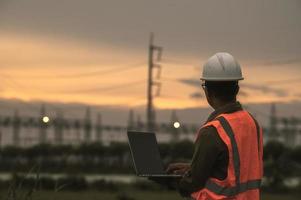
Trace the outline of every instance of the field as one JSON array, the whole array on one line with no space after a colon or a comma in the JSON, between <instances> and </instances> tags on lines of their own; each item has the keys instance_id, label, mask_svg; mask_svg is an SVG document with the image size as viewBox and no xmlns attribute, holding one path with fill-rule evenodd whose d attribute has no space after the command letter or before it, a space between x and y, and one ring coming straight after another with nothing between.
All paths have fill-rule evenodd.
<instances>
[{"instance_id":1,"label":"field","mask_svg":"<svg viewBox=\"0 0 301 200\"><path fill-rule=\"evenodd\" d=\"M182 200L182 198L176 193L172 191L154 191L156 192L149 191L133 190L113 192L104 192L93 190L88 190L86 191L77 192L67 191L52 192L48 191L35 191L31 199L34 200L103 200L153 200L157 199L164 200ZM263 194L261 200L296 200L300 199L300 197L292 195L287 194L287 195ZM0 199L6 199L7 195L7 191L1 191L0 195ZM17 197L16 200L22 200L26 198L23 197Z\"/></svg>"}]
</instances>

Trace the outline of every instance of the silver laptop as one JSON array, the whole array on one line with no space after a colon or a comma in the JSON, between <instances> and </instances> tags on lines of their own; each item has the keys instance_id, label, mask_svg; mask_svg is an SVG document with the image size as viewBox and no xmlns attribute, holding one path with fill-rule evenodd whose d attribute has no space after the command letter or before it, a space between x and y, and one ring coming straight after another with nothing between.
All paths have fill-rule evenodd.
<instances>
[{"instance_id":1,"label":"silver laptop","mask_svg":"<svg viewBox=\"0 0 301 200\"><path fill-rule=\"evenodd\" d=\"M182 175L171 174L167 174L164 169L159 150L155 134L148 132L142 132L128 131L127 133L130 150L135 169L137 176L144 177L181 177Z\"/></svg>"}]
</instances>

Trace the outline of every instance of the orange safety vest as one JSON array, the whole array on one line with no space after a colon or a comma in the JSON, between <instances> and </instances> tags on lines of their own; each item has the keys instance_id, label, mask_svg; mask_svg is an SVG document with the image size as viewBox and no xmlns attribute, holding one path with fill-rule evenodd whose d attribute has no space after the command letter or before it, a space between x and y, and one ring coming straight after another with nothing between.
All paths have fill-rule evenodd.
<instances>
[{"instance_id":1,"label":"orange safety vest","mask_svg":"<svg viewBox=\"0 0 301 200\"><path fill-rule=\"evenodd\" d=\"M222 114L218 116L212 121L209 122L202 126L202 128L209 126L214 126L216 129L220 137L227 146L229 157L227 172L227 176L223 181L212 177L207 180L205 187L198 191L191 194L191 197L196 200L259 200L260 196L259 191L263 174L263 163L262 158L263 154L262 131L256 121L247 111L243 110L228 114Z\"/></svg>"}]
</instances>

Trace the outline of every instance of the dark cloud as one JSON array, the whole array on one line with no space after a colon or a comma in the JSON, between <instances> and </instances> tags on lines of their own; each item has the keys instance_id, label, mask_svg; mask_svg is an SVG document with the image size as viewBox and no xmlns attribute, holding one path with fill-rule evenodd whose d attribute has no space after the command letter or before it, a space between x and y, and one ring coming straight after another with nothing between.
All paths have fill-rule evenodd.
<instances>
[{"instance_id":1,"label":"dark cloud","mask_svg":"<svg viewBox=\"0 0 301 200\"><path fill-rule=\"evenodd\" d=\"M262 63L263 65L270 66L280 65L295 64L301 64L301 58L293 58L295 59L291 59L277 60L267 61Z\"/></svg>"},{"instance_id":2,"label":"dark cloud","mask_svg":"<svg viewBox=\"0 0 301 200\"><path fill-rule=\"evenodd\" d=\"M193 99L199 99L203 98L203 94L200 92L195 92L191 94L190 95L189 97Z\"/></svg>"},{"instance_id":3,"label":"dark cloud","mask_svg":"<svg viewBox=\"0 0 301 200\"><path fill-rule=\"evenodd\" d=\"M269 86L264 85L260 85L244 83L240 83L240 86L242 90L241 95L244 96L248 96L248 94L245 90L259 91L260 92L267 94L273 94L279 97L285 97L289 94L288 93L285 89L274 88ZM180 79L179 82L186 84L191 86L200 88L200 86L201 82L198 80L184 79Z\"/></svg>"},{"instance_id":4,"label":"dark cloud","mask_svg":"<svg viewBox=\"0 0 301 200\"><path fill-rule=\"evenodd\" d=\"M298 93L293 96L300 98L301 98L301 93Z\"/></svg>"},{"instance_id":5,"label":"dark cloud","mask_svg":"<svg viewBox=\"0 0 301 200\"><path fill-rule=\"evenodd\" d=\"M292 78L288 79L277 80L271 81L267 81L264 83L271 84L278 84L276 85L283 84L288 84L301 82L301 78Z\"/></svg>"},{"instance_id":6,"label":"dark cloud","mask_svg":"<svg viewBox=\"0 0 301 200\"><path fill-rule=\"evenodd\" d=\"M240 85L243 89L247 89L257 91L259 91L266 94L273 94L279 97L285 97L289 94L288 93L287 91L283 89L273 88L268 86L262 85L248 84L244 83L240 83Z\"/></svg>"},{"instance_id":7,"label":"dark cloud","mask_svg":"<svg viewBox=\"0 0 301 200\"><path fill-rule=\"evenodd\" d=\"M179 79L178 81L185 84L196 87L201 88L201 81L200 80L190 79Z\"/></svg>"},{"instance_id":8,"label":"dark cloud","mask_svg":"<svg viewBox=\"0 0 301 200\"><path fill-rule=\"evenodd\" d=\"M192 55L196 57L207 57L219 51L228 51L237 56L239 60L247 59L252 60L291 60L295 58L300 58L301 52L301 14L300 10L301 4L300 0L285 1L281 0L229 0L225 1L215 0L192 1L174 0L163 1L159 0L91 0L87 1L77 0L29 0L23 1L12 0L4 2L0 14L0 27L2 31L14 32L24 37L28 36L41 35L48 37L74 39L85 43L96 45L110 44L115 46L135 49L139 51L144 50L148 40L148 33L153 30L156 34L156 40L171 52Z\"/></svg>"},{"instance_id":9,"label":"dark cloud","mask_svg":"<svg viewBox=\"0 0 301 200\"><path fill-rule=\"evenodd\" d=\"M245 90L240 89L238 94L239 96L248 97L249 96L249 92L248 94Z\"/></svg>"},{"instance_id":10,"label":"dark cloud","mask_svg":"<svg viewBox=\"0 0 301 200\"><path fill-rule=\"evenodd\" d=\"M200 99L204 98L203 92L199 91L200 92L195 92L189 95L191 96L188 96L192 99ZM240 90L238 95L241 96L245 97L249 96L249 94L243 90Z\"/></svg>"}]
</instances>

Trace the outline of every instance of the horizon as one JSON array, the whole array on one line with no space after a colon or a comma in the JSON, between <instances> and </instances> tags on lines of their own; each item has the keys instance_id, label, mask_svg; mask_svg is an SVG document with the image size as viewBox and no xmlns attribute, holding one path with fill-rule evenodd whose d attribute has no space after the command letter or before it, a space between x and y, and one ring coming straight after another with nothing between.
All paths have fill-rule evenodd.
<instances>
[{"instance_id":1,"label":"horizon","mask_svg":"<svg viewBox=\"0 0 301 200\"><path fill-rule=\"evenodd\" d=\"M41 109L43 105L46 110L46 115L52 120L58 116L58 114L63 114L65 119L83 119L89 107L93 121L97 120L97 115L101 113L103 124L127 125L131 109L135 116L135 121L139 118L142 122L146 120L146 106L132 107L130 108L126 106L114 106L94 105L79 103L66 103L56 102L34 101L25 101L17 99L6 99L0 98L1 112L1 117L13 117L16 111L20 117L39 117L41 113ZM254 103L242 104L244 108L255 116L262 125L268 126L271 114L271 106L275 104L276 110L276 115L279 117L295 117L300 118L300 114L294 111L301 109L301 101L293 101L292 102ZM181 123L194 124L199 124L206 120L209 114L215 110L208 106L206 107L197 107L173 109L167 108L156 108L157 115L156 120L159 123L166 123L170 122L172 116L172 112L176 112L178 119Z\"/></svg>"}]
</instances>

